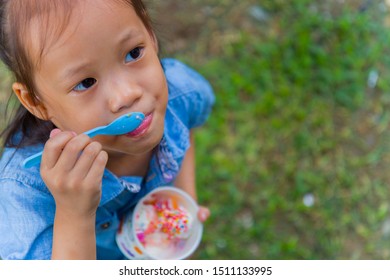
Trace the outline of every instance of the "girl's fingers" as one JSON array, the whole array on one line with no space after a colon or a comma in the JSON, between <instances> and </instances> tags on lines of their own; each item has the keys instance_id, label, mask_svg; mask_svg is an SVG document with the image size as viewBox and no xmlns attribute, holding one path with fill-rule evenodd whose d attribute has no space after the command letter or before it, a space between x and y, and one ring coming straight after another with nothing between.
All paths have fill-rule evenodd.
<instances>
[{"instance_id":1,"label":"girl's fingers","mask_svg":"<svg viewBox=\"0 0 390 280\"><path fill-rule=\"evenodd\" d=\"M104 151L102 149L96 157L86 177L85 176L85 180L91 182L91 184L97 183L102 181L102 177L108 160L108 154Z\"/></svg>"},{"instance_id":2,"label":"girl's fingers","mask_svg":"<svg viewBox=\"0 0 390 280\"><path fill-rule=\"evenodd\" d=\"M72 175L77 176L75 177L80 178L84 179L87 175L99 154L102 150L102 147L100 143L96 142L90 142L85 148L82 152L77 161L72 171Z\"/></svg>"},{"instance_id":3,"label":"girl's fingers","mask_svg":"<svg viewBox=\"0 0 390 280\"><path fill-rule=\"evenodd\" d=\"M63 132L56 130L57 131L50 133L53 134L53 135L45 144L42 156L41 167L43 169L49 169L53 168L56 164L62 152L62 151L68 142L74 137L74 133L70 132Z\"/></svg>"},{"instance_id":4,"label":"girl's fingers","mask_svg":"<svg viewBox=\"0 0 390 280\"><path fill-rule=\"evenodd\" d=\"M203 223L204 222L208 219L210 215L210 211L207 207L201 206L199 206L198 215L197 215L199 220Z\"/></svg>"},{"instance_id":5,"label":"girl's fingers","mask_svg":"<svg viewBox=\"0 0 390 280\"><path fill-rule=\"evenodd\" d=\"M60 155L56 164L56 168L58 168L64 171L69 171L73 169L81 154L86 147L91 143L91 139L86 135L85 134L81 134L68 141L68 142L63 149L62 153ZM54 137L57 138L58 136Z\"/></svg>"}]
</instances>

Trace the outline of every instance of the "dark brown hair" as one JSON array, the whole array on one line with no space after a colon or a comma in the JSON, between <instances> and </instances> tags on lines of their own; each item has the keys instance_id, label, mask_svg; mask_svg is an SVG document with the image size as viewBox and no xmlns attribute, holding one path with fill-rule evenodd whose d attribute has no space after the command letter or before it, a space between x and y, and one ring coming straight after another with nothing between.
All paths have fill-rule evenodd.
<instances>
[{"instance_id":1,"label":"dark brown hair","mask_svg":"<svg viewBox=\"0 0 390 280\"><path fill-rule=\"evenodd\" d=\"M37 39L40 46L40 57L44 54L45 48L51 42L47 42L48 38L52 40L58 38L66 27L68 23L74 6L79 0L0 0L0 57L3 62L13 74L16 81L25 86L34 102L39 102L38 95L34 81L33 74L39 62L31 60L29 50L25 48L26 44L26 36L33 18L38 18L42 31ZM50 131L56 126L50 121L45 121L38 118L32 114L23 106L20 103L11 121L1 134L4 146L11 147L21 147L34 144L43 143L48 139ZM120 0L123 2L132 6L144 25L151 35L153 35L152 23L142 0ZM54 15L60 24L53 25L48 23ZM14 137L21 131L21 139Z\"/></svg>"}]
</instances>

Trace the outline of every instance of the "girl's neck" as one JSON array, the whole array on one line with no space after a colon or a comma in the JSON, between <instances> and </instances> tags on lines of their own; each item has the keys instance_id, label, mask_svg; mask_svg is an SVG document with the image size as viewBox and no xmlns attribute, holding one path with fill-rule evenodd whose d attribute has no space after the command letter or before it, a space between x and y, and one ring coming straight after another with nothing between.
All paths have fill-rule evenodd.
<instances>
[{"instance_id":1,"label":"girl's neck","mask_svg":"<svg viewBox=\"0 0 390 280\"><path fill-rule=\"evenodd\" d=\"M153 150L144 154L133 156L135 155L110 155L106 168L119 177L126 176L137 176L142 177L146 176L147 172L149 168L149 163L153 153Z\"/></svg>"}]
</instances>

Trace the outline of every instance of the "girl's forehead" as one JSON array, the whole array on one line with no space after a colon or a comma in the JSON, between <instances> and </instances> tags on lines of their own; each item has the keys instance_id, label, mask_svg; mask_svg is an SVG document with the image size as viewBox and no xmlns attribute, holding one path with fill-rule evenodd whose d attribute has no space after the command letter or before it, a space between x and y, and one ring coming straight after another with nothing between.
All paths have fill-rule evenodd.
<instances>
[{"instance_id":1,"label":"girl's forehead","mask_svg":"<svg viewBox=\"0 0 390 280\"><path fill-rule=\"evenodd\" d=\"M70 22L75 22L75 12L81 9L86 1L82 0L67 1L57 0L52 1L42 0L44 1L26 1L26 6L28 2L32 5L30 14L26 14L26 20L21 28L20 33L27 49L28 56L32 59L35 66L39 65L41 59L50 48L63 37L64 33L71 28ZM32 2L40 3L33 6Z\"/></svg>"},{"instance_id":2,"label":"girl's forehead","mask_svg":"<svg viewBox=\"0 0 390 280\"><path fill-rule=\"evenodd\" d=\"M91 27L97 29L111 19L115 19L118 15L117 11L122 11L122 16L124 11L128 10L129 12L126 16L130 17L136 15L130 12L133 8L129 1L113 0L78 0L70 1L56 0L46 1L52 3L38 11L31 17L26 30L24 38L27 39L26 45L31 47L28 50L30 57L35 58L34 65L38 68L42 58L46 55L49 50L66 42L74 33L78 31L79 26L85 17L91 17ZM99 11L107 15L103 17L99 17ZM55 2L62 3L58 7ZM92 4L94 8L90 8Z\"/></svg>"}]
</instances>

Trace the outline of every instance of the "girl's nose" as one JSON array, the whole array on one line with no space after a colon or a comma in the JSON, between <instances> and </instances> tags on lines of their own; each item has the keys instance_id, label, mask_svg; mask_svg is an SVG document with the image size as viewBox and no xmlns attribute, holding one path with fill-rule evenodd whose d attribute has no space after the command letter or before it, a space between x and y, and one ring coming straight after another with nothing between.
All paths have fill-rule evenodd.
<instances>
[{"instance_id":1,"label":"girl's nose","mask_svg":"<svg viewBox=\"0 0 390 280\"><path fill-rule=\"evenodd\" d=\"M109 98L109 106L111 111L115 113L121 111L122 109L129 108L141 98L143 91L141 87L134 82L126 81L117 81L112 84L108 94Z\"/></svg>"}]
</instances>

